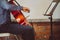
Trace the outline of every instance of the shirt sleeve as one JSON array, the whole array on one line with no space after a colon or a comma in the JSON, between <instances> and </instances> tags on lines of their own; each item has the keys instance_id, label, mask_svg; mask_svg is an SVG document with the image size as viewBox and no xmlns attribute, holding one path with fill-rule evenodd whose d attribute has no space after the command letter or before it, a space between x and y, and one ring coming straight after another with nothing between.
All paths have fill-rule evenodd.
<instances>
[{"instance_id":1,"label":"shirt sleeve","mask_svg":"<svg viewBox=\"0 0 60 40\"><path fill-rule=\"evenodd\" d=\"M1 6L3 9L10 10L22 10L24 8L21 6L19 6L11 4L4 0L1 1Z\"/></svg>"}]
</instances>

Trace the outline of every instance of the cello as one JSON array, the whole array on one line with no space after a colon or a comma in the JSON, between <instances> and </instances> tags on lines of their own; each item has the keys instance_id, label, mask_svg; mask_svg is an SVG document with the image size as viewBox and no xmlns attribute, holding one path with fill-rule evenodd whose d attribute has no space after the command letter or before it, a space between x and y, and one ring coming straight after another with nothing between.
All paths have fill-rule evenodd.
<instances>
[{"instance_id":1,"label":"cello","mask_svg":"<svg viewBox=\"0 0 60 40\"><path fill-rule=\"evenodd\" d=\"M22 12L20 11L22 10L13 10L15 11L11 11L11 12L18 23L22 25L25 25L27 23L25 21L26 19ZM9 3L12 4L17 5L12 1L14 0L10 0ZM15 0L14 1L19 5Z\"/></svg>"}]
</instances>

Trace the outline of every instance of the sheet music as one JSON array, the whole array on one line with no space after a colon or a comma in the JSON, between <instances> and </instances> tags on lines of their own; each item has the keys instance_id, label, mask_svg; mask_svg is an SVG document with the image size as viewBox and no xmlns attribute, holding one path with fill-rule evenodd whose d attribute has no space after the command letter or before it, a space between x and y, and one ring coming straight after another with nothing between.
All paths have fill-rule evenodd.
<instances>
[{"instance_id":1,"label":"sheet music","mask_svg":"<svg viewBox=\"0 0 60 40\"><path fill-rule=\"evenodd\" d=\"M53 2L48 10L46 14L49 14L53 8L55 6L56 2Z\"/></svg>"}]
</instances>

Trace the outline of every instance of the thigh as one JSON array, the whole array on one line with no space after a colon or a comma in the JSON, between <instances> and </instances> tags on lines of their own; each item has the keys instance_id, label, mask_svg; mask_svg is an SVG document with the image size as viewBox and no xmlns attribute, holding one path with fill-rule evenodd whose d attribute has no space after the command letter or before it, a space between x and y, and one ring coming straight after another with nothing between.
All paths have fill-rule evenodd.
<instances>
[{"instance_id":1,"label":"thigh","mask_svg":"<svg viewBox=\"0 0 60 40\"><path fill-rule=\"evenodd\" d=\"M17 23L12 23L8 24L8 32L11 33L16 34L20 34L24 33L24 31L32 30L32 27L27 25L28 26L24 26Z\"/></svg>"},{"instance_id":2,"label":"thigh","mask_svg":"<svg viewBox=\"0 0 60 40\"><path fill-rule=\"evenodd\" d=\"M27 33L34 30L33 29L32 27L27 25L28 26L19 25L21 24L10 22L12 23L5 24L1 26L0 27L0 33L6 33L19 34Z\"/></svg>"},{"instance_id":3,"label":"thigh","mask_svg":"<svg viewBox=\"0 0 60 40\"><path fill-rule=\"evenodd\" d=\"M6 24L2 25L0 25L0 33L7 33L8 29Z\"/></svg>"}]
</instances>

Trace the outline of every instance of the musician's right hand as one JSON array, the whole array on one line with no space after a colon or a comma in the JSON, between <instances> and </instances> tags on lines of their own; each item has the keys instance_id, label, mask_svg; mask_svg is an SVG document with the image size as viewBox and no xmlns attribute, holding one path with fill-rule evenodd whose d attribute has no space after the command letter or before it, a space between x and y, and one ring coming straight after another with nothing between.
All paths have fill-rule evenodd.
<instances>
[{"instance_id":1,"label":"musician's right hand","mask_svg":"<svg viewBox=\"0 0 60 40\"><path fill-rule=\"evenodd\" d=\"M30 11L30 9L26 7L23 7L22 11L27 12L29 13Z\"/></svg>"}]
</instances>

